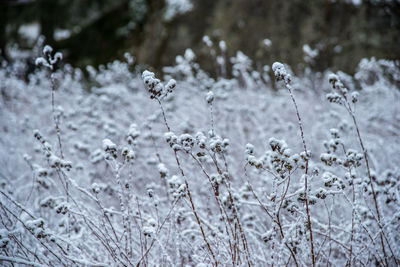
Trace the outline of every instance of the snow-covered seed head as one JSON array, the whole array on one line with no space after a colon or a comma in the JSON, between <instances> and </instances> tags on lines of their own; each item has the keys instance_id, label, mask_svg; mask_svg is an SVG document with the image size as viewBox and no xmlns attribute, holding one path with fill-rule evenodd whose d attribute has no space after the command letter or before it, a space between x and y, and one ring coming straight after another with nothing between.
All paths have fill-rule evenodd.
<instances>
[{"instance_id":1,"label":"snow-covered seed head","mask_svg":"<svg viewBox=\"0 0 400 267\"><path fill-rule=\"evenodd\" d=\"M147 189L147 193L150 198L152 198L154 195L154 188L153 190L152 186L148 186Z\"/></svg>"},{"instance_id":2,"label":"snow-covered seed head","mask_svg":"<svg viewBox=\"0 0 400 267\"><path fill-rule=\"evenodd\" d=\"M196 140L197 144L201 149L205 149L207 145L207 139L205 135L201 132L198 132L196 135Z\"/></svg>"},{"instance_id":3,"label":"snow-covered seed head","mask_svg":"<svg viewBox=\"0 0 400 267\"><path fill-rule=\"evenodd\" d=\"M101 190L101 186L99 184L95 183L94 182L91 186L91 188L93 192L93 193L98 194Z\"/></svg>"},{"instance_id":4,"label":"snow-covered seed head","mask_svg":"<svg viewBox=\"0 0 400 267\"><path fill-rule=\"evenodd\" d=\"M264 242L266 243L272 240L274 236L274 232L272 229L263 234L262 235L261 237Z\"/></svg>"},{"instance_id":5,"label":"snow-covered seed head","mask_svg":"<svg viewBox=\"0 0 400 267\"><path fill-rule=\"evenodd\" d=\"M47 45L45 46L44 46L43 50L43 54L46 56L50 56L53 51L53 48L51 46Z\"/></svg>"},{"instance_id":6,"label":"snow-covered seed head","mask_svg":"<svg viewBox=\"0 0 400 267\"><path fill-rule=\"evenodd\" d=\"M165 178L168 174L168 170L164 163L159 163L158 166L158 170L160 174L161 178Z\"/></svg>"},{"instance_id":7,"label":"snow-covered seed head","mask_svg":"<svg viewBox=\"0 0 400 267\"><path fill-rule=\"evenodd\" d=\"M331 130L330 128L330 133L333 138L340 138L338 129L332 128Z\"/></svg>"},{"instance_id":8,"label":"snow-covered seed head","mask_svg":"<svg viewBox=\"0 0 400 267\"><path fill-rule=\"evenodd\" d=\"M214 100L214 95L212 91L209 91L206 96L206 100L208 104L212 104L212 103Z\"/></svg>"},{"instance_id":9,"label":"snow-covered seed head","mask_svg":"<svg viewBox=\"0 0 400 267\"><path fill-rule=\"evenodd\" d=\"M182 148L179 144L178 141L179 143L178 137L172 132L168 132L164 134L165 139L170 146L172 148L176 151L180 150Z\"/></svg>"},{"instance_id":10,"label":"snow-covered seed head","mask_svg":"<svg viewBox=\"0 0 400 267\"><path fill-rule=\"evenodd\" d=\"M176 80L172 79L167 83L166 89L167 87L167 93L169 93L173 91L173 90L176 86Z\"/></svg>"},{"instance_id":11,"label":"snow-covered seed head","mask_svg":"<svg viewBox=\"0 0 400 267\"><path fill-rule=\"evenodd\" d=\"M63 57L62 53L58 52L57 51L52 59L50 56L49 60L50 58L50 63L53 65L57 64L59 62L63 59Z\"/></svg>"},{"instance_id":12,"label":"snow-covered seed head","mask_svg":"<svg viewBox=\"0 0 400 267\"><path fill-rule=\"evenodd\" d=\"M274 62L272 66L272 69L274 73L276 80L279 81L283 80L287 84L291 82L291 78L290 74L288 74L283 64L278 62Z\"/></svg>"},{"instance_id":13,"label":"snow-covered seed head","mask_svg":"<svg viewBox=\"0 0 400 267\"><path fill-rule=\"evenodd\" d=\"M225 52L227 48L226 46L226 42L222 40L222 41L219 42L219 47L223 53L224 52Z\"/></svg>"},{"instance_id":14,"label":"snow-covered seed head","mask_svg":"<svg viewBox=\"0 0 400 267\"><path fill-rule=\"evenodd\" d=\"M219 136L216 136L212 138L211 139L209 142L209 146L212 151L216 153L223 153L227 151L227 147L229 146L229 139L223 139Z\"/></svg>"},{"instance_id":15,"label":"snow-covered seed head","mask_svg":"<svg viewBox=\"0 0 400 267\"><path fill-rule=\"evenodd\" d=\"M35 61L35 65L39 67L43 66L49 68L51 68L51 66L47 61L46 59L42 57L38 57Z\"/></svg>"},{"instance_id":16,"label":"snow-covered seed head","mask_svg":"<svg viewBox=\"0 0 400 267\"><path fill-rule=\"evenodd\" d=\"M160 80L155 78L155 74L152 72L145 70L142 74L142 79L144 83L147 90L148 90L151 95L150 97L153 99L154 98L161 96L163 89L164 89L162 84Z\"/></svg>"},{"instance_id":17,"label":"snow-covered seed head","mask_svg":"<svg viewBox=\"0 0 400 267\"><path fill-rule=\"evenodd\" d=\"M351 99L353 103L356 103L358 101L359 93L357 92L353 92L351 95Z\"/></svg>"},{"instance_id":18,"label":"snow-covered seed head","mask_svg":"<svg viewBox=\"0 0 400 267\"><path fill-rule=\"evenodd\" d=\"M117 158L117 152L116 154L117 148L117 146L112 141L108 139L104 139L103 142L103 150L105 151L106 155L106 156L110 156L110 154L113 158Z\"/></svg>"},{"instance_id":19,"label":"snow-covered seed head","mask_svg":"<svg viewBox=\"0 0 400 267\"><path fill-rule=\"evenodd\" d=\"M33 235L39 239L45 238L49 236L50 235L45 229L45 224L43 219L41 218L33 220L28 220L24 223L26 227L26 229L30 231Z\"/></svg>"},{"instance_id":20,"label":"snow-covered seed head","mask_svg":"<svg viewBox=\"0 0 400 267\"><path fill-rule=\"evenodd\" d=\"M133 161L131 160L135 159L136 155L135 157L135 152L133 150L129 150L129 151L126 157L128 161Z\"/></svg>"},{"instance_id":21,"label":"snow-covered seed head","mask_svg":"<svg viewBox=\"0 0 400 267\"><path fill-rule=\"evenodd\" d=\"M42 135L38 129L35 129L34 132L34 136L38 141L42 141L42 137L43 139Z\"/></svg>"},{"instance_id":22,"label":"snow-covered seed head","mask_svg":"<svg viewBox=\"0 0 400 267\"><path fill-rule=\"evenodd\" d=\"M140 135L140 130L138 128L137 124L134 123L130 125L126 138L128 144L132 145L136 145L136 140Z\"/></svg>"},{"instance_id":23,"label":"snow-covered seed head","mask_svg":"<svg viewBox=\"0 0 400 267\"><path fill-rule=\"evenodd\" d=\"M204 36L203 36L202 40L208 47L212 47L213 44L210 38L208 38L210 37L206 35Z\"/></svg>"},{"instance_id":24,"label":"snow-covered seed head","mask_svg":"<svg viewBox=\"0 0 400 267\"><path fill-rule=\"evenodd\" d=\"M169 188L169 192L175 197L173 198L184 197L186 194L186 186L185 184L178 176L174 175L167 179L167 180Z\"/></svg>"},{"instance_id":25,"label":"snow-covered seed head","mask_svg":"<svg viewBox=\"0 0 400 267\"><path fill-rule=\"evenodd\" d=\"M337 90L341 93L344 94L347 92L347 89L345 89L343 84L339 78L339 76L335 74L330 74L328 77L329 82L334 90L336 89Z\"/></svg>"},{"instance_id":26,"label":"snow-covered seed head","mask_svg":"<svg viewBox=\"0 0 400 267\"><path fill-rule=\"evenodd\" d=\"M53 51L53 48L48 45L46 45L43 49L43 53L44 57L40 57L35 60L35 65L39 66L37 67L43 66L48 68L51 70L55 69L54 68L54 65L61 61L63 57L61 52L56 52L53 57L52 55L51 55Z\"/></svg>"},{"instance_id":27,"label":"snow-covered seed head","mask_svg":"<svg viewBox=\"0 0 400 267\"><path fill-rule=\"evenodd\" d=\"M342 96L341 96L335 92L333 93L328 93L326 96L327 100L332 103L336 103L339 104L343 103L343 99Z\"/></svg>"},{"instance_id":28,"label":"snow-covered seed head","mask_svg":"<svg viewBox=\"0 0 400 267\"><path fill-rule=\"evenodd\" d=\"M195 141L195 140L191 135L187 134L182 134L179 138L179 142L183 148L187 151L190 151L194 145Z\"/></svg>"},{"instance_id":29,"label":"snow-covered seed head","mask_svg":"<svg viewBox=\"0 0 400 267\"><path fill-rule=\"evenodd\" d=\"M103 148L107 153L107 151L116 150L116 146L112 141L108 139L104 139L103 142Z\"/></svg>"},{"instance_id":30,"label":"snow-covered seed head","mask_svg":"<svg viewBox=\"0 0 400 267\"><path fill-rule=\"evenodd\" d=\"M273 151L277 151L281 154L283 154L283 153L287 147L287 145L285 141L283 140L279 140L273 137L269 139L269 144L272 150Z\"/></svg>"},{"instance_id":31,"label":"snow-covered seed head","mask_svg":"<svg viewBox=\"0 0 400 267\"><path fill-rule=\"evenodd\" d=\"M339 82L339 78L335 73L334 75L333 73L328 76L329 83L333 84L337 82L338 80Z\"/></svg>"},{"instance_id":32,"label":"snow-covered seed head","mask_svg":"<svg viewBox=\"0 0 400 267\"><path fill-rule=\"evenodd\" d=\"M123 147L121 153L122 157L125 158L126 158L127 154L128 154L129 150L127 147Z\"/></svg>"},{"instance_id":33,"label":"snow-covered seed head","mask_svg":"<svg viewBox=\"0 0 400 267\"><path fill-rule=\"evenodd\" d=\"M246 151L244 152L248 155L253 155L254 153L254 146L252 144L248 143L246 146Z\"/></svg>"}]
</instances>

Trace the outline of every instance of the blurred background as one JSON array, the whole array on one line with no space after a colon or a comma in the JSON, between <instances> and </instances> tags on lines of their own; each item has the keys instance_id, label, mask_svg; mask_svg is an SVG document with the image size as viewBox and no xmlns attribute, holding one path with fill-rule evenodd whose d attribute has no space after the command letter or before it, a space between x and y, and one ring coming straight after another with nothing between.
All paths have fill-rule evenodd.
<instances>
[{"instance_id":1,"label":"blurred background","mask_svg":"<svg viewBox=\"0 0 400 267\"><path fill-rule=\"evenodd\" d=\"M277 60L288 63L294 69L303 67L305 52L313 57L312 68L318 72L328 68L353 73L361 58L374 56L378 58L400 59L400 0L286 0L125 0L0 0L0 41L1 57L6 60L11 60L10 51L17 46L19 50L31 50L37 43L40 36L45 36L45 43L64 53L65 61L77 67L92 65L97 66L115 59L121 59L126 51L135 57L135 64L151 66L158 71L164 66L173 64L177 55L183 54L186 48L193 49L201 66L206 70L213 71L212 61L213 53L218 53L218 43L222 40L226 42L226 57L234 56L239 50L251 58L257 68ZM211 50L205 43L205 34L215 44Z\"/></svg>"}]
</instances>

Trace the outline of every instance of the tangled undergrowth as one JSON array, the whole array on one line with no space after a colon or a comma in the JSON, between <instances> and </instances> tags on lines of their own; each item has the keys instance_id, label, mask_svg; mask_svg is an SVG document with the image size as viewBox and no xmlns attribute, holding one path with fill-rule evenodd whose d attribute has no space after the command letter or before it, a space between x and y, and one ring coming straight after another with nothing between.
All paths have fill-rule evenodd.
<instances>
[{"instance_id":1,"label":"tangled undergrowth","mask_svg":"<svg viewBox=\"0 0 400 267\"><path fill-rule=\"evenodd\" d=\"M116 61L98 69L88 66L89 79L85 79L81 70L66 65L58 67L63 56L46 46L34 72L24 79L25 64L17 60L12 64L3 63L0 73L1 106L0 115L0 261L1 265L57 266L392 266L400 264L400 171L399 167L400 99L400 74L398 62L370 59L361 61L354 77L341 72L312 73L308 70L295 76L288 66L277 62L258 71L252 68L252 62L242 53L231 59L229 69L224 60L217 60L219 78L213 78L200 69L191 50L177 58L175 66L164 68L164 83L149 71L139 72L133 65L133 59L127 54L126 62Z\"/></svg>"}]
</instances>

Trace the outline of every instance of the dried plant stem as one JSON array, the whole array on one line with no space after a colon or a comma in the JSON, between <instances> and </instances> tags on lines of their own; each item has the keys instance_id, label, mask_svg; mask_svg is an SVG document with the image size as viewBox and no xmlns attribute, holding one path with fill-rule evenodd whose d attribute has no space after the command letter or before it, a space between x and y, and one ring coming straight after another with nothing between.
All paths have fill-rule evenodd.
<instances>
[{"instance_id":1,"label":"dried plant stem","mask_svg":"<svg viewBox=\"0 0 400 267\"><path fill-rule=\"evenodd\" d=\"M171 213L181 198L180 197L176 199L169 210L166 216L162 222L159 226L155 235L157 235L162 229L164 225L170 216ZM140 260L138 262L136 266L139 267L140 265L140 264L148 254L153 246L156 240L156 236L152 238L152 240L149 247L142 256Z\"/></svg>"},{"instance_id":2,"label":"dried plant stem","mask_svg":"<svg viewBox=\"0 0 400 267\"><path fill-rule=\"evenodd\" d=\"M235 254L237 253L239 254L238 250L238 246L235 244L234 246L235 250L233 253L233 249L231 239L231 234L234 238L234 234L232 226L228 219L228 215L226 211L226 210L222 204L220 199L218 190L212 183L211 177L210 176L206 171L203 165L193 154L194 153L190 153L191 156L200 167L208 179L211 186L213 190L215 199L218 204L219 211L224 221L225 230L229 237L229 245L232 261L232 265L235 266L236 260L235 261L236 257ZM229 229L228 231L228 227L229 225Z\"/></svg>"},{"instance_id":3,"label":"dried plant stem","mask_svg":"<svg viewBox=\"0 0 400 267\"><path fill-rule=\"evenodd\" d=\"M248 185L250 186L250 190L255 198L258 202L260 206L272 221L274 223L278 225L280 234L282 239L286 238L285 237L282 224L280 220L279 214L284 200L288 191L290 183L290 175L289 177L287 186L283 196L281 200L280 206L277 213L277 217L272 216L271 212L267 209L255 192L249 180L249 177L247 173L247 167L246 169L247 163L244 167L244 172L247 179ZM291 258L293 258L294 262L297 267L299 266L296 256L292 248L286 243L285 244L286 248L288 249L291 255ZM290 263L290 258L289 261Z\"/></svg>"},{"instance_id":4,"label":"dried plant stem","mask_svg":"<svg viewBox=\"0 0 400 267\"><path fill-rule=\"evenodd\" d=\"M242 227L236 206L234 202L229 182L224 179L223 178L223 182L227 189L229 200L232 206L232 209L234 217L237 222L238 227L240 232L240 236L242 241L243 249L245 250L246 254L245 253L248 266L251 266L250 257L250 253L248 249L247 239ZM219 175L223 175L223 173L219 165L215 156L211 155L209 151L208 151L213 161Z\"/></svg>"},{"instance_id":5,"label":"dried plant stem","mask_svg":"<svg viewBox=\"0 0 400 267\"><path fill-rule=\"evenodd\" d=\"M174 155L179 169L184 180L190 203L191 203L191 207L197 223L199 227L202 234L203 239L214 261L214 266L218 266L218 262L209 242L208 241L206 237L204 229L197 213L193 200L188 181L187 180L183 170L180 163L177 153L177 152L174 148ZM169 127L163 107L161 101L157 98L156 98L159 104L161 110L165 125L166 125L168 132L171 132L171 128Z\"/></svg>"},{"instance_id":6,"label":"dried plant stem","mask_svg":"<svg viewBox=\"0 0 400 267\"><path fill-rule=\"evenodd\" d=\"M345 107L352 119L355 127L359 143L361 148L363 152L364 158L366 164L367 172L371 188L372 195L375 208L377 214L377 218L378 226L380 229L380 238L381 244L386 266L389 266L389 263L385 247L384 240L385 239L392 254L395 262L398 266L399 263L388 241L385 233L381 223L381 216L378 202L373 180L372 178L371 169L369 163L368 154L363 142L360 132L356 117L354 111L351 106L347 97L346 94L343 94L345 101Z\"/></svg>"},{"instance_id":7,"label":"dried plant stem","mask_svg":"<svg viewBox=\"0 0 400 267\"><path fill-rule=\"evenodd\" d=\"M306 141L305 142L303 127L301 118L297 105L296 101L293 95L291 87L289 83L285 81L285 85L288 90L296 111L300 132L305 154L305 161L306 161L304 181L305 185L305 199L307 218L307 222L310 233L310 244L311 248L312 266L315 266L315 259L314 248L313 233L312 228L310 211L308 197L308 168L309 162L307 154L308 154L307 150Z\"/></svg>"}]
</instances>

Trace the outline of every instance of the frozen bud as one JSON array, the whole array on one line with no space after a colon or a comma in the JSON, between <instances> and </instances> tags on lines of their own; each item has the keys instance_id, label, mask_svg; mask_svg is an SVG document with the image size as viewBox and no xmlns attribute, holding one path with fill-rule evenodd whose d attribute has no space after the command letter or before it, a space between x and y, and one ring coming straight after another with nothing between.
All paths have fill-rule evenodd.
<instances>
[{"instance_id":1,"label":"frozen bud","mask_svg":"<svg viewBox=\"0 0 400 267\"><path fill-rule=\"evenodd\" d=\"M206 147L207 139L205 135L201 132L199 132L196 134L196 138L197 144L201 149L205 149Z\"/></svg>"},{"instance_id":2,"label":"frozen bud","mask_svg":"<svg viewBox=\"0 0 400 267\"><path fill-rule=\"evenodd\" d=\"M319 168L318 167L314 167L312 170L312 174L315 176L318 176L319 174Z\"/></svg>"},{"instance_id":3,"label":"frozen bud","mask_svg":"<svg viewBox=\"0 0 400 267\"><path fill-rule=\"evenodd\" d=\"M194 50L192 50L188 48L188 49L185 50L184 57L187 61L193 61L195 58L196 57L193 51Z\"/></svg>"},{"instance_id":4,"label":"frozen bud","mask_svg":"<svg viewBox=\"0 0 400 267\"><path fill-rule=\"evenodd\" d=\"M340 80L338 75L334 74L330 74L328 77L330 83L332 87L332 89L335 89L339 91L342 95L346 95L347 94L347 90L344 86L342 82ZM334 102L336 101L332 101L330 102ZM338 101L337 103L339 103Z\"/></svg>"},{"instance_id":5,"label":"frozen bud","mask_svg":"<svg viewBox=\"0 0 400 267\"><path fill-rule=\"evenodd\" d=\"M158 165L158 170L160 174L161 178L163 178L167 176L168 174L168 170L165 165L166 164L160 163Z\"/></svg>"},{"instance_id":6,"label":"frozen bud","mask_svg":"<svg viewBox=\"0 0 400 267\"><path fill-rule=\"evenodd\" d=\"M155 74L154 73L147 70L145 70L142 74L142 79L144 80L152 78L155 78Z\"/></svg>"},{"instance_id":7,"label":"frozen bud","mask_svg":"<svg viewBox=\"0 0 400 267\"><path fill-rule=\"evenodd\" d=\"M123 148L121 153L123 158L127 160L128 162L134 159L135 159L135 155L134 151L129 149L126 147Z\"/></svg>"},{"instance_id":8,"label":"frozen bud","mask_svg":"<svg viewBox=\"0 0 400 267\"><path fill-rule=\"evenodd\" d=\"M69 161L64 161L66 160L62 161L62 166L60 166L64 168L68 171L70 171L72 168L72 163Z\"/></svg>"},{"instance_id":9,"label":"frozen bud","mask_svg":"<svg viewBox=\"0 0 400 267\"><path fill-rule=\"evenodd\" d=\"M305 153L304 151L300 153L300 157L304 160L307 160L311 158L311 151L309 150L308 149Z\"/></svg>"},{"instance_id":10,"label":"frozen bud","mask_svg":"<svg viewBox=\"0 0 400 267\"><path fill-rule=\"evenodd\" d=\"M68 212L68 204L64 202L61 203L57 206L55 207L56 213L64 215Z\"/></svg>"},{"instance_id":11,"label":"frozen bud","mask_svg":"<svg viewBox=\"0 0 400 267\"><path fill-rule=\"evenodd\" d=\"M247 155L246 159L251 166L255 166L257 165L258 161L255 156L251 155Z\"/></svg>"},{"instance_id":12,"label":"frozen bud","mask_svg":"<svg viewBox=\"0 0 400 267\"><path fill-rule=\"evenodd\" d=\"M285 80L285 83L290 83L291 79L291 78L290 74L288 74L283 64L278 62L274 62L276 63L273 63L272 68L273 71L277 81Z\"/></svg>"},{"instance_id":13,"label":"frozen bud","mask_svg":"<svg viewBox=\"0 0 400 267\"><path fill-rule=\"evenodd\" d=\"M63 53L57 52L51 60L50 58L50 62L52 65L56 64L61 61L63 57L62 54Z\"/></svg>"},{"instance_id":14,"label":"frozen bud","mask_svg":"<svg viewBox=\"0 0 400 267\"><path fill-rule=\"evenodd\" d=\"M23 154L23 157L25 161L30 162L32 161L32 157L28 154L24 153L26 154Z\"/></svg>"},{"instance_id":15,"label":"frozen bud","mask_svg":"<svg viewBox=\"0 0 400 267\"><path fill-rule=\"evenodd\" d=\"M127 147L126 147L124 147L121 152L122 155L125 159L128 154L129 150Z\"/></svg>"},{"instance_id":16,"label":"frozen bud","mask_svg":"<svg viewBox=\"0 0 400 267\"><path fill-rule=\"evenodd\" d=\"M325 187L332 187L334 183L336 183L338 179L336 176L329 172L325 172L322 176L322 179L324 183Z\"/></svg>"},{"instance_id":17,"label":"frozen bud","mask_svg":"<svg viewBox=\"0 0 400 267\"><path fill-rule=\"evenodd\" d=\"M264 242L266 243L272 240L274 236L274 232L273 230L269 230L269 231L263 234L262 235L261 237Z\"/></svg>"},{"instance_id":18,"label":"frozen bud","mask_svg":"<svg viewBox=\"0 0 400 267\"><path fill-rule=\"evenodd\" d=\"M172 132L168 132L164 134L165 140L169 143L176 143L177 141L177 136Z\"/></svg>"},{"instance_id":19,"label":"frozen bud","mask_svg":"<svg viewBox=\"0 0 400 267\"><path fill-rule=\"evenodd\" d=\"M104 139L103 142L103 149L106 151L116 150L116 143L115 145L112 141L108 139Z\"/></svg>"},{"instance_id":20,"label":"frozen bud","mask_svg":"<svg viewBox=\"0 0 400 267\"><path fill-rule=\"evenodd\" d=\"M124 55L124 57L129 65L132 65L134 63L134 59L132 55L130 53L126 52Z\"/></svg>"},{"instance_id":21,"label":"frozen bud","mask_svg":"<svg viewBox=\"0 0 400 267\"><path fill-rule=\"evenodd\" d=\"M44 168L38 168L36 171L37 175L40 177L46 177L48 174L48 170Z\"/></svg>"},{"instance_id":22,"label":"frozen bud","mask_svg":"<svg viewBox=\"0 0 400 267\"><path fill-rule=\"evenodd\" d=\"M339 138L339 131L337 129L333 128L331 129L330 130L330 134L331 134L333 138Z\"/></svg>"},{"instance_id":23,"label":"frozen bud","mask_svg":"<svg viewBox=\"0 0 400 267\"><path fill-rule=\"evenodd\" d=\"M246 146L246 151L245 151L247 155L253 155L254 153L254 147L253 145L248 143Z\"/></svg>"},{"instance_id":24,"label":"frozen bud","mask_svg":"<svg viewBox=\"0 0 400 267\"><path fill-rule=\"evenodd\" d=\"M171 132L168 132L164 135L167 142L170 146L172 148L176 151L180 150L181 148L181 147L178 143L178 138L175 134Z\"/></svg>"},{"instance_id":25,"label":"frozen bud","mask_svg":"<svg viewBox=\"0 0 400 267\"><path fill-rule=\"evenodd\" d=\"M49 163L52 168L60 167L61 163L61 159L54 155L51 155L49 158Z\"/></svg>"},{"instance_id":26,"label":"frozen bud","mask_svg":"<svg viewBox=\"0 0 400 267\"><path fill-rule=\"evenodd\" d=\"M110 155L115 158L117 158L117 152L116 154L117 148L117 146L112 141L108 139L104 139L103 142L103 149L106 153L106 156L108 155L108 156ZM105 157L108 158L110 158L109 157Z\"/></svg>"},{"instance_id":27,"label":"frozen bud","mask_svg":"<svg viewBox=\"0 0 400 267\"><path fill-rule=\"evenodd\" d=\"M208 38L210 37L206 35L204 36L203 36L202 40L208 47L212 47L213 44L210 38Z\"/></svg>"},{"instance_id":28,"label":"frozen bud","mask_svg":"<svg viewBox=\"0 0 400 267\"><path fill-rule=\"evenodd\" d=\"M47 45L43 48L43 54L47 56L48 56L52 53L53 49L51 46Z\"/></svg>"},{"instance_id":29,"label":"frozen bud","mask_svg":"<svg viewBox=\"0 0 400 267\"><path fill-rule=\"evenodd\" d=\"M142 78L146 88L149 92L151 94L151 98L153 98L157 97L161 95L163 89L163 85L161 84L160 80L155 78L155 74L152 72L145 70L142 74Z\"/></svg>"},{"instance_id":30,"label":"frozen bud","mask_svg":"<svg viewBox=\"0 0 400 267\"><path fill-rule=\"evenodd\" d=\"M175 88L176 86L176 80L172 79L167 83L167 86L168 90L171 90Z\"/></svg>"},{"instance_id":31,"label":"frozen bud","mask_svg":"<svg viewBox=\"0 0 400 267\"><path fill-rule=\"evenodd\" d=\"M329 83L334 84L338 81L339 81L339 77L335 74L334 75L333 73L328 76Z\"/></svg>"},{"instance_id":32,"label":"frozen bud","mask_svg":"<svg viewBox=\"0 0 400 267\"><path fill-rule=\"evenodd\" d=\"M56 205L56 199L51 196L45 198L41 201L40 202L40 206L45 208L49 207L47 208L54 208Z\"/></svg>"},{"instance_id":33,"label":"frozen bud","mask_svg":"<svg viewBox=\"0 0 400 267\"><path fill-rule=\"evenodd\" d=\"M137 125L134 123L130 125L127 135L126 139L128 143L128 144L132 145L136 143L136 139L140 136L140 132Z\"/></svg>"},{"instance_id":34,"label":"frozen bud","mask_svg":"<svg viewBox=\"0 0 400 267\"><path fill-rule=\"evenodd\" d=\"M224 65L225 64L225 60L224 57L220 56L219 55L216 59L217 63L220 65Z\"/></svg>"},{"instance_id":35,"label":"frozen bud","mask_svg":"<svg viewBox=\"0 0 400 267\"><path fill-rule=\"evenodd\" d=\"M127 158L128 161L130 161L134 159L135 159L135 154L133 150L129 150L129 151L126 158Z\"/></svg>"},{"instance_id":36,"label":"frozen bud","mask_svg":"<svg viewBox=\"0 0 400 267\"><path fill-rule=\"evenodd\" d=\"M39 141L43 140L42 139L42 135L39 130L35 129L34 132L34 137Z\"/></svg>"},{"instance_id":37,"label":"frozen bud","mask_svg":"<svg viewBox=\"0 0 400 267\"><path fill-rule=\"evenodd\" d=\"M144 236L151 237L154 233L154 228L152 227L147 226L143 227L143 234Z\"/></svg>"},{"instance_id":38,"label":"frozen bud","mask_svg":"<svg viewBox=\"0 0 400 267\"><path fill-rule=\"evenodd\" d=\"M220 136L216 136L212 138L209 143L209 146L212 151L216 153L222 153L226 152L226 147L227 147L226 143L222 140Z\"/></svg>"},{"instance_id":39,"label":"frozen bud","mask_svg":"<svg viewBox=\"0 0 400 267\"><path fill-rule=\"evenodd\" d=\"M2 233L0 235L0 248L5 249L10 242L10 240L7 236L9 235ZM6 231L5 229L4 231Z\"/></svg>"},{"instance_id":40,"label":"frozen bud","mask_svg":"<svg viewBox=\"0 0 400 267\"><path fill-rule=\"evenodd\" d=\"M40 57L35 60L35 65L39 67L44 66L49 68L52 67L48 64L47 60L42 57Z\"/></svg>"},{"instance_id":41,"label":"frozen bud","mask_svg":"<svg viewBox=\"0 0 400 267\"><path fill-rule=\"evenodd\" d=\"M191 135L187 134L182 134L179 138L179 142L186 151L189 151L194 145L194 139Z\"/></svg>"},{"instance_id":42,"label":"frozen bud","mask_svg":"<svg viewBox=\"0 0 400 267\"><path fill-rule=\"evenodd\" d=\"M282 154L287 147L287 145L285 141L283 140L279 140L273 137L269 139L269 144L271 148L273 151L277 151Z\"/></svg>"},{"instance_id":43,"label":"frozen bud","mask_svg":"<svg viewBox=\"0 0 400 267\"><path fill-rule=\"evenodd\" d=\"M230 140L226 138L224 139L223 140L223 146L225 147L229 146L230 142Z\"/></svg>"},{"instance_id":44,"label":"frozen bud","mask_svg":"<svg viewBox=\"0 0 400 267\"><path fill-rule=\"evenodd\" d=\"M185 197L186 191L186 185L182 183L178 188L177 191L178 195L183 197L184 195Z\"/></svg>"},{"instance_id":45,"label":"frozen bud","mask_svg":"<svg viewBox=\"0 0 400 267\"><path fill-rule=\"evenodd\" d=\"M147 193L150 198L152 198L154 195L154 191L152 187L150 185L147 189Z\"/></svg>"},{"instance_id":46,"label":"frozen bud","mask_svg":"<svg viewBox=\"0 0 400 267\"><path fill-rule=\"evenodd\" d=\"M41 218L38 219L34 220L29 220L25 222L26 229L30 231L34 236L40 239L40 238L44 238L50 235L44 230L45 224L43 219Z\"/></svg>"},{"instance_id":47,"label":"frozen bud","mask_svg":"<svg viewBox=\"0 0 400 267\"><path fill-rule=\"evenodd\" d=\"M270 39L264 39L263 42L264 45L269 48L270 46L271 48L272 43Z\"/></svg>"},{"instance_id":48,"label":"frozen bud","mask_svg":"<svg viewBox=\"0 0 400 267\"><path fill-rule=\"evenodd\" d=\"M93 183L91 186L91 188L93 192L93 193L98 194L101 190L100 184L99 186L97 183Z\"/></svg>"},{"instance_id":49,"label":"frozen bud","mask_svg":"<svg viewBox=\"0 0 400 267\"><path fill-rule=\"evenodd\" d=\"M221 51L225 52L226 50L226 42L225 41L221 41L219 42L219 46L221 50Z\"/></svg>"},{"instance_id":50,"label":"frozen bud","mask_svg":"<svg viewBox=\"0 0 400 267\"><path fill-rule=\"evenodd\" d=\"M352 102L355 103L358 101L359 93L357 92L353 92L351 95Z\"/></svg>"},{"instance_id":51,"label":"frozen bud","mask_svg":"<svg viewBox=\"0 0 400 267\"><path fill-rule=\"evenodd\" d=\"M172 79L167 83L166 87L166 91L164 92L164 96L166 96L171 93L172 93L176 86L176 81L173 79Z\"/></svg>"},{"instance_id":52,"label":"frozen bud","mask_svg":"<svg viewBox=\"0 0 400 267\"><path fill-rule=\"evenodd\" d=\"M342 97L338 94L335 92L334 93L330 93L326 95L327 100L332 103L336 103L341 104L342 102Z\"/></svg>"},{"instance_id":53,"label":"frozen bud","mask_svg":"<svg viewBox=\"0 0 400 267\"><path fill-rule=\"evenodd\" d=\"M258 169L264 168L263 167L264 163L260 160L256 160L254 166ZM250 159L249 162L250 164Z\"/></svg>"},{"instance_id":54,"label":"frozen bud","mask_svg":"<svg viewBox=\"0 0 400 267\"><path fill-rule=\"evenodd\" d=\"M214 95L212 91L209 91L206 96L206 100L208 104L212 104L212 103L214 100Z\"/></svg>"}]
</instances>

